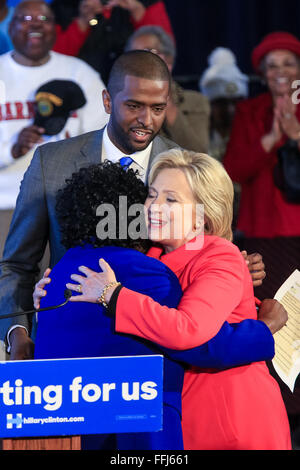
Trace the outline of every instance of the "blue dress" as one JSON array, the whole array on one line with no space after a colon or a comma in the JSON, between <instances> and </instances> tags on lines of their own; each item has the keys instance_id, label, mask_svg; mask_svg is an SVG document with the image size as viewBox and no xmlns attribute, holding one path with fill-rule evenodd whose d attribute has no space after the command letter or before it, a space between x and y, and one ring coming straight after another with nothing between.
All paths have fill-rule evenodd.
<instances>
[{"instance_id":1,"label":"blue dress","mask_svg":"<svg viewBox=\"0 0 300 470\"><path fill-rule=\"evenodd\" d=\"M252 320L246 320L235 325L225 322L216 336L201 346L185 351L175 351L163 348L139 338L115 333L114 321L100 305L88 303L70 303L59 309L39 313L35 349L35 358L40 359L134 355L164 354L164 416L163 431L154 433L142 433L94 436L81 437L85 448L117 449L121 450L152 449L158 450L171 449L182 449L181 412L181 393L185 366L190 365L222 369L237 366L256 361L271 359L274 355L274 340L269 330L263 322ZM51 282L47 287L47 296L41 300L41 307L57 305L64 301L64 292L66 284L71 281L70 274L78 273L78 266L84 265L95 271L99 271L99 259L104 258L115 271L117 280L128 288L140 292L169 307L176 307L182 295L182 291L176 276L170 269L158 260L147 256L134 250L115 247L95 248L88 246L69 249L51 272Z\"/></svg>"},{"instance_id":2,"label":"blue dress","mask_svg":"<svg viewBox=\"0 0 300 470\"><path fill-rule=\"evenodd\" d=\"M35 359L118 356L162 354L154 344L139 338L115 333L114 328L114 319L108 315L106 309L98 304L86 303L74 303L69 302L64 307L39 313L35 349ZM41 300L41 308L62 303L64 299L65 284L71 281L70 275L78 272L78 266L84 265L95 271L100 271L99 264L99 258L104 258L115 272L117 279L126 287L150 296L161 304L170 307L177 307L182 294L181 287L175 274L162 263L135 250L116 247L96 248L88 246L72 248L68 251L54 268L51 273L51 282L47 287L47 296ZM163 430L155 433L134 433L117 435L117 448L126 450L139 449L183 449L181 425L181 395L184 373L184 367L182 363L176 362L169 358L164 359L164 393ZM100 436L93 440L83 438L87 448L92 442L99 446L100 441L108 437Z\"/></svg>"}]
</instances>

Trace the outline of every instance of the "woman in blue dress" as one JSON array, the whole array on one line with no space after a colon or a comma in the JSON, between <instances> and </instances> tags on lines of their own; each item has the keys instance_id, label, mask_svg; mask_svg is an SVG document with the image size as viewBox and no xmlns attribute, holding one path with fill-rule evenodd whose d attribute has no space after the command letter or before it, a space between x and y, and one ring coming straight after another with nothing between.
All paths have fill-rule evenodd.
<instances>
[{"instance_id":1,"label":"woman in blue dress","mask_svg":"<svg viewBox=\"0 0 300 470\"><path fill-rule=\"evenodd\" d=\"M143 222L143 206L148 190L132 170L125 171L120 165L106 162L78 170L57 195L57 213L61 228L62 243L68 250L51 272L51 282L46 286L47 296L41 299L41 308L63 303L65 286L70 280L70 275L78 271L78 266L84 265L95 271L99 271L98 259L104 258L117 274L118 280L125 286L149 296L161 304L170 307L177 307L182 294L178 279L170 269L158 260L146 256L149 245ZM256 346L252 348L248 338L246 347L242 341L236 357L230 356L229 364L222 363L222 348L227 347L221 339L222 331L206 345L187 351L170 351L137 337L115 333L114 318L98 299L100 304L86 303L68 303L60 309L47 311L39 314L35 348L35 359L164 354L163 430L155 433L128 433L82 438L83 448L112 448L122 450L144 449L167 450L183 449L181 425L181 394L185 364L218 368L271 358L275 352L272 338L261 325L257 325L256 334L251 336ZM230 329L231 335L226 336L228 342L234 341L234 327L226 324L222 333ZM249 338L249 330L254 326L251 322L243 326L248 330L244 337Z\"/></svg>"}]
</instances>

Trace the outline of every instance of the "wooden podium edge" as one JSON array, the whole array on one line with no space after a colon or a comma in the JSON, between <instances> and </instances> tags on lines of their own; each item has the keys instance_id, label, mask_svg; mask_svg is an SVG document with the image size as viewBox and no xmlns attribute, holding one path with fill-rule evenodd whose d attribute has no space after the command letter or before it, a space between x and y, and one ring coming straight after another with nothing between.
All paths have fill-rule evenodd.
<instances>
[{"instance_id":1,"label":"wooden podium edge","mask_svg":"<svg viewBox=\"0 0 300 470\"><path fill-rule=\"evenodd\" d=\"M23 450L21 451L28 450L81 450L81 436L65 436L63 437L32 438L22 439L17 438L15 439L2 439L2 447L0 443L1 450Z\"/></svg>"}]
</instances>

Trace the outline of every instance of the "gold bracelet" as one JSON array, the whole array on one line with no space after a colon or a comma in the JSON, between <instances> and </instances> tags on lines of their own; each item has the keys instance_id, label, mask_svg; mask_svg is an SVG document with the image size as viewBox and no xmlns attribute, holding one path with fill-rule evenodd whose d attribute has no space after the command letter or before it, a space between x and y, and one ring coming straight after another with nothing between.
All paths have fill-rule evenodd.
<instances>
[{"instance_id":1,"label":"gold bracelet","mask_svg":"<svg viewBox=\"0 0 300 470\"><path fill-rule=\"evenodd\" d=\"M105 301L105 295L107 291L108 290L112 287L116 286L121 285L121 283L116 281L110 283L105 285L102 291L101 297L97 298L96 303L100 303L101 304L106 308L108 308L108 304Z\"/></svg>"}]
</instances>

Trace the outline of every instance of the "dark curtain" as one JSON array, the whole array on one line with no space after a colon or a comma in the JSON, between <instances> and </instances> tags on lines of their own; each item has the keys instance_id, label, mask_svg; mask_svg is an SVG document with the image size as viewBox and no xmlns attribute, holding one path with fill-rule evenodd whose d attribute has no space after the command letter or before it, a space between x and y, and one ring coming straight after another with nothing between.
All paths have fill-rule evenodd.
<instances>
[{"instance_id":1,"label":"dark curtain","mask_svg":"<svg viewBox=\"0 0 300 470\"><path fill-rule=\"evenodd\" d=\"M221 46L230 48L236 54L238 63L243 72L249 74L253 73L251 65L250 55L252 50L267 33L275 31L287 31L300 38L300 0L294 0L164 0L168 12L172 23L177 43L177 59L174 71L174 75L179 77L183 81L191 82L201 75L207 65L207 57L214 48Z\"/></svg>"}]
</instances>

